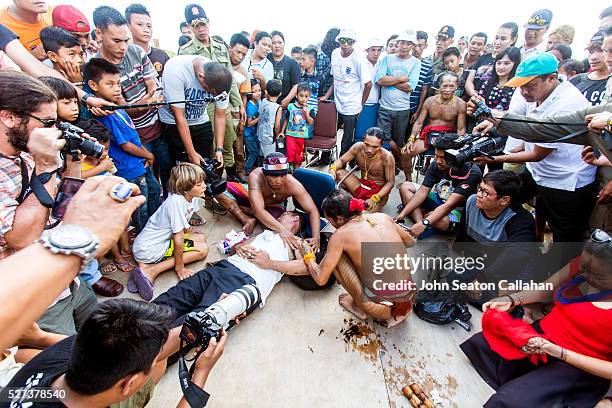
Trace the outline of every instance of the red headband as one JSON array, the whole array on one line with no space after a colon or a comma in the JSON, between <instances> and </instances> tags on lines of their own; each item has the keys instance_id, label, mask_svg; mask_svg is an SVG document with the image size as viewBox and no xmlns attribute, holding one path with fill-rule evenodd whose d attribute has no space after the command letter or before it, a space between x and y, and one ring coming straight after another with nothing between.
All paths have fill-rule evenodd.
<instances>
[{"instance_id":1,"label":"red headband","mask_svg":"<svg viewBox=\"0 0 612 408\"><path fill-rule=\"evenodd\" d=\"M366 208L365 203L363 200L355 198L351 198L350 202L349 203L349 211L354 212L352 211L357 211L361 212L365 211Z\"/></svg>"}]
</instances>

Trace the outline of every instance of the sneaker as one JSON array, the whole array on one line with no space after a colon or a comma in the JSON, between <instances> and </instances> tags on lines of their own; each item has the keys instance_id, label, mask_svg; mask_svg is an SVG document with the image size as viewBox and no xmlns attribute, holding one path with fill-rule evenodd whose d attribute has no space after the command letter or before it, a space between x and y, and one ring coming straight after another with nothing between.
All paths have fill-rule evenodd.
<instances>
[{"instance_id":1,"label":"sneaker","mask_svg":"<svg viewBox=\"0 0 612 408\"><path fill-rule=\"evenodd\" d=\"M213 214L220 215L226 215L227 211L223 206L213 199L205 199L205 207L213 212Z\"/></svg>"}]
</instances>

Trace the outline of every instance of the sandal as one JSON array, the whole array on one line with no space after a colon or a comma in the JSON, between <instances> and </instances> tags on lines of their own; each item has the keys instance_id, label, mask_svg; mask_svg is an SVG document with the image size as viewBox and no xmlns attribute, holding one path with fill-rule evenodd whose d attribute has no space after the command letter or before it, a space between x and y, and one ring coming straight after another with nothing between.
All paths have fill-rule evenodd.
<instances>
[{"instance_id":1,"label":"sandal","mask_svg":"<svg viewBox=\"0 0 612 408\"><path fill-rule=\"evenodd\" d=\"M100 267L99 269L103 276L104 275L108 275L117 272L118 268L117 267L114 263L111 262L104 265L100 265Z\"/></svg>"},{"instance_id":2,"label":"sandal","mask_svg":"<svg viewBox=\"0 0 612 408\"><path fill-rule=\"evenodd\" d=\"M134 270L136 266L128 261L120 262L113 261L115 266L116 264L116 268L121 271L126 273L130 272Z\"/></svg>"},{"instance_id":3,"label":"sandal","mask_svg":"<svg viewBox=\"0 0 612 408\"><path fill-rule=\"evenodd\" d=\"M190 226L201 226L205 224L206 222L206 220L201 217L196 213L194 213L188 223L189 223Z\"/></svg>"}]
</instances>

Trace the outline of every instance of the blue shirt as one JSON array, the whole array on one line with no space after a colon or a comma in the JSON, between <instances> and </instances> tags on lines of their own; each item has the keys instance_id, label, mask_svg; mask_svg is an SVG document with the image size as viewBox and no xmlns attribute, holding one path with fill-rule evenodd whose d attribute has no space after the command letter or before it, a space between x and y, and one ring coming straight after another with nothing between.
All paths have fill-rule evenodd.
<instances>
[{"instance_id":1,"label":"blue shirt","mask_svg":"<svg viewBox=\"0 0 612 408\"><path fill-rule=\"evenodd\" d=\"M146 169L144 165L145 161L143 158L131 155L122 149L121 145L129 142L139 147L143 147L140 138L131 119L124 110L116 110L113 114L103 117L98 118L106 128L108 128L112 135L109 147L109 155L112 159L117 169L116 176L122 177L129 180L142 176L146 173Z\"/></svg>"},{"instance_id":2,"label":"blue shirt","mask_svg":"<svg viewBox=\"0 0 612 408\"><path fill-rule=\"evenodd\" d=\"M433 79L432 66L432 62L430 58L425 58L421 60L421 65L419 77L417 84L410 96L410 108L412 112L415 112L418 107L420 98L421 90L423 86L431 86Z\"/></svg>"},{"instance_id":3,"label":"blue shirt","mask_svg":"<svg viewBox=\"0 0 612 408\"><path fill-rule=\"evenodd\" d=\"M246 106L246 114L248 119L253 119L259 112L259 105L260 105L259 101L254 102L253 100L248 100ZM251 126L245 126L244 131L244 138L252 138L256 136L257 124Z\"/></svg>"},{"instance_id":4,"label":"blue shirt","mask_svg":"<svg viewBox=\"0 0 612 408\"><path fill-rule=\"evenodd\" d=\"M315 116L318 109L318 101L319 93L323 79L318 73L315 68L315 70L311 76L305 72L301 75L301 82L309 84L310 90L310 96L307 105L309 111L314 111Z\"/></svg>"},{"instance_id":5,"label":"blue shirt","mask_svg":"<svg viewBox=\"0 0 612 408\"><path fill-rule=\"evenodd\" d=\"M386 55L383 59L377 70L376 81L380 80L383 76L398 77L404 76L408 78L408 84L413 91L418 84L421 63L416 57L410 56L407 58L400 58L396 55ZM411 106L410 101L410 96L412 92L408 93L401 90L394 86L381 86L380 106L385 109L393 111L400 111L409 110Z\"/></svg>"}]
</instances>

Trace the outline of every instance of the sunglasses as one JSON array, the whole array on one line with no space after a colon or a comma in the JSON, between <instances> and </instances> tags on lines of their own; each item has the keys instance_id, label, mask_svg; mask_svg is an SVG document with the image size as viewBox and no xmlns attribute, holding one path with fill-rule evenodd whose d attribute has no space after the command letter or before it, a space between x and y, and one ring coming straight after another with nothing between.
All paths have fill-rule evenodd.
<instances>
[{"instance_id":1,"label":"sunglasses","mask_svg":"<svg viewBox=\"0 0 612 408\"><path fill-rule=\"evenodd\" d=\"M42 119L30 114L24 113L22 114L26 116L34 119L42 123L44 128L51 128L56 126L58 122L58 119Z\"/></svg>"},{"instance_id":2,"label":"sunglasses","mask_svg":"<svg viewBox=\"0 0 612 408\"><path fill-rule=\"evenodd\" d=\"M609 234L604 231L600 229L596 229L592 232L591 236L591 240L594 242L601 243L608 243L612 248L612 238Z\"/></svg>"},{"instance_id":3,"label":"sunglasses","mask_svg":"<svg viewBox=\"0 0 612 408\"><path fill-rule=\"evenodd\" d=\"M341 44L347 44L351 45L355 43L355 41L351 39L343 38L341 38L337 41Z\"/></svg>"},{"instance_id":4,"label":"sunglasses","mask_svg":"<svg viewBox=\"0 0 612 408\"><path fill-rule=\"evenodd\" d=\"M269 162L267 163L273 165L282 164L286 164L288 160L288 158L286 157L270 157L266 159L266 162Z\"/></svg>"}]
</instances>

